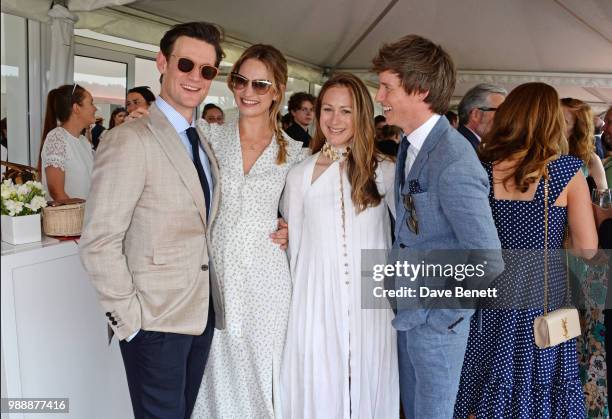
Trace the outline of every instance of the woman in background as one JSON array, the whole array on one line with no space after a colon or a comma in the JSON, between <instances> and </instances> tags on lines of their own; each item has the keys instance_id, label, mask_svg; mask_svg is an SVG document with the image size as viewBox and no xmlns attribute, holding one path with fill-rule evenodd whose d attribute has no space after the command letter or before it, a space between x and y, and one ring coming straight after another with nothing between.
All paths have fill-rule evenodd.
<instances>
[{"instance_id":1,"label":"woman in background","mask_svg":"<svg viewBox=\"0 0 612 419\"><path fill-rule=\"evenodd\" d=\"M577 281L582 292L580 296L580 312L582 333L577 339L580 370L580 376L584 389L586 401L586 418L591 419L608 417L609 410L607 388L607 381L604 361L606 354L604 343L604 320L603 309L605 305L606 294L604 286L607 276L607 271L606 267L587 264L582 259L568 255L569 268ZM569 145L569 154L579 158L583 161L582 172L586 177L590 176L594 180L596 189L606 189L608 185L604 167L599 157L595 152L595 146L593 117L590 106L581 100L570 98L562 98L561 102L566 125L566 135Z\"/></svg>"},{"instance_id":2,"label":"woman in background","mask_svg":"<svg viewBox=\"0 0 612 419\"><path fill-rule=\"evenodd\" d=\"M293 285L292 305L282 368L281 397L283 418L303 419L397 418L399 414L399 384L396 333L391 324L394 314L388 305L382 308L362 307L361 250L366 249L389 249L391 245L391 225L388 207L394 212L394 164L376 152L372 100L364 83L350 73L339 73L324 83L315 105L316 133L310 144L315 154L293 168L288 175L282 202L282 214L288 221L290 233L289 251Z\"/></svg>"},{"instance_id":3,"label":"woman in background","mask_svg":"<svg viewBox=\"0 0 612 419\"><path fill-rule=\"evenodd\" d=\"M278 121L287 80L287 63L282 54L272 46L259 44L249 47L235 63L228 78L228 85L232 92L239 111L238 117L228 118L224 124L209 124L200 118L199 123L217 158L220 172L221 201L217 217L212 228L211 243L213 265L224 295L226 328L215 332L203 380L192 418L254 418L261 419L278 417L280 413L280 402L278 397L280 364L287 326L291 294L291 282L287 257L284 250L270 240L270 233L276 231L279 202L287 173L292 166L303 158L302 144L287 137L280 128Z\"/></svg>"},{"instance_id":4,"label":"woman in background","mask_svg":"<svg viewBox=\"0 0 612 419\"><path fill-rule=\"evenodd\" d=\"M534 319L543 314L542 301L544 282L542 249L562 249L566 224L574 251L582 256L592 257L597 246L597 237L586 180L581 171L582 160L566 154L565 125L558 96L554 88L543 83L526 83L515 88L498 108L490 131L482 140L478 151L490 181L490 205L503 249L533 249L517 258L505 257L506 272L498 279L500 286L520 288L521 302L534 302L526 309L496 309L482 310L482 318L475 316L471 320L469 337L455 409L455 418L504 418L521 419L544 418L583 418L585 413L583 391L579 376L576 339L571 339L550 348L540 349L534 343ZM564 265L557 256L550 267L548 276L549 312L562 307L566 300L566 274Z\"/></svg>"},{"instance_id":5,"label":"woman in background","mask_svg":"<svg viewBox=\"0 0 612 419\"><path fill-rule=\"evenodd\" d=\"M561 101L563 113L566 124L566 129L565 133L568 141L569 149L569 155L577 157L583 161L582 171L585 177L591 176L595 182L597 189L608 189L607 181L603 165L601 160L595 152L595 146L593 116L589 105L581 100L570 98L563 98Z\"/></svg>"},{"instance_id":6,"label":"woman in background","mask_svg":"<svg viewBox=\"0 0 612 419\"><path fill-rule=\"evenodd\" d=\"M42 176L42 182L53 200L76 198L86 199L89 193L90 184L93 165L93 154L92 143L82 134L95 120L96 108L93 103L93 96L78 84L61 86L49 92L47 102L38 168Z\"/></svg>"},{"instance_id":7,"label":"woman in background","mask_svg":"<svg viewBox=\"0 0 612 419\"><path fill-rule=\"evenodd\" d=\"M114 109L111 114L110 119L108 130L109 130L125 122L125 118L126 118L128 114L126 109L122 107L121 107Z\"/></svg>"}]
</instances>

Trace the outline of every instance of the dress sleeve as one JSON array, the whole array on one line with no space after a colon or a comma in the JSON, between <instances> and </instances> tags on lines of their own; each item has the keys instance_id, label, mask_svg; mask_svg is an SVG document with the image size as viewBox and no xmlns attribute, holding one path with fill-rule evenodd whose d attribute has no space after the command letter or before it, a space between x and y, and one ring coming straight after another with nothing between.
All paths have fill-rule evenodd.
<instances>
[{"instance_id":1,"label":"dress sleeve","mask_svg":"<svg viewBox=\"0 0 612 419\"><path fill-rule=\"evenodd\" d=\"M65 168L68 157L68 149L66 140L59 130L52 130L47 136L44 143L41 155L42 167L43 169L51 166L65 171Z\"/></svg>"},{"instance_id":2,"label":"dress sleeve","mask_svg":"<svg viewBox=\"0 0 612 419\"><path fill-rule=\"evenodd\" d=\"M395 163L390 160L386 158L379 162L380 172L382 177L377 183L379 184L380 192L384 194L384 199L386 204L391 212L394 219L396 216L395 199L394 195L395 191L394 185L395 177Z\"/></svg>"},{"instance_id":3,"label":"dress sleeve","mask_svg":"<svg viewBox=\"0 0 612 419\"><path fill-rule=\"evenodd\" d=\"M290 265L290 269L292 273L291 277L294 278L293 271L295 267L301 238L303 219L303 179L304 173L303 164L292 167L287 176L285 186L280 203L280 211L282 216L288 224L289 232L289 242L287 252Z\"/></svg>"}]
</instances>

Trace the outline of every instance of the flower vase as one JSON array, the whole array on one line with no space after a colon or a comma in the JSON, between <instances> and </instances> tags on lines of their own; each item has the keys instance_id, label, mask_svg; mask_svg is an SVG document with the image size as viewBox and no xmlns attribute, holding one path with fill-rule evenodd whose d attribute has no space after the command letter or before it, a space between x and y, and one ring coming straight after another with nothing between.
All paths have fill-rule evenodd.
<instances>
[{"instance_id":1,"label":"flower vase","mask_svg":"<svg viewBox=\"0 0 612 419\"><path fill-rule=\"evenodd\" d=\"M2 241L15 245L36 242L42 240L41 231L41 214L33 214L35 215L15 216L1 215L1 237Z\"/></svg>"}]
</instances>

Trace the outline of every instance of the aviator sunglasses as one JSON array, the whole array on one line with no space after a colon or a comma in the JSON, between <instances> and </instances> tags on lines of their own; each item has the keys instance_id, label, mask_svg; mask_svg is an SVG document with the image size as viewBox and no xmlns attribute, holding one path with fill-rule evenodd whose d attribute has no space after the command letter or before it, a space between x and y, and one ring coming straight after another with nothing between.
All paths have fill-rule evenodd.
<instances>
[{"instance_id":1,"label":"aviator sunglasses","mask_svg":"<svg viewBox=\"0 0 612 419\"><path fill-rule=\"evenodd\" d=\"M178 59L177 64L178 70L184 73L190 73L193 69L195 67L195 63L190 59L183 57L179 57L173 54L170 54ZM213 66L204 64L199 67L202 78L206 80L213 80L218 73L218 68Z\"/></svg>"},{"instance_id":2,"label":"aviator sunglasses","mask_svg":"<svg viewBox=\"0 0 612 419\"><path fill-rule=\"evenodd\" d=\"M247 87L250 81L253 91L258 95L265 95L269 91L272 86L272 82L265 80L250 80L238 73L232 72L229 76L229 83L232 89L238 91L243 90Z\"/></svg>"}]
</instances>

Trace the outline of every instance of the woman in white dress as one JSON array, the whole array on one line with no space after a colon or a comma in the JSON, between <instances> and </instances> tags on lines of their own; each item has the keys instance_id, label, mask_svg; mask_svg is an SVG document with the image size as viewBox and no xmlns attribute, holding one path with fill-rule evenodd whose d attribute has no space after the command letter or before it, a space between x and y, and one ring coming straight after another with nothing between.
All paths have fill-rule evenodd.
<instances>
[{"instance_id":1,"label":"woman in white dress","mask_svg":"<svg viewBox=\"0 0 612 419\"><path fill-rule=\"evenodd\" d=\"M391 324L393 313L389 306L382 309L362 309L361 288L361 249L388 249L391 244L391 225L388 209L393 209L394 164L376 155L374 142L373 105L366 86L352 74L345 73L334 76L324 84L316 104L317 129L311 145L314 154L289 172L282 201L282 213L289 225L289 249L293 288L292 304L281 373L281 400L283 417L293 419L375 418L386 419L399 417L399 393L396 334Z\"/></svg>"},{"instance_id":2,"label":"woman in white dress","mask_svg":"<svg viewBox=\"0 0 612 419\"><path fill-rule=\"evenodd\" d=\"M61 86L49 92L47 99L46 111L38 169L42 176L42 183L53 200L76 198L86 199L89 193L91 177L93 166L93 148L89 140L82 134L85 129L95 122L95 116L96 108L93 103L93 98L89 92L77 84Z\"/></svg>"},{"instance_id":3,"label":"woman in white dress","mask_svg":"<svg viewBox=\"0 0 612 419\"><path fill-rule=\"evenodd\" d=\"M277 417L280 362L286 333L291 293L291 282L286 252L270 240L270 234L276 230L279 202L288 169L303 158L301 144L284 135L277 122L287 80L287 63L281 53L273 47L265 45L254 45L246 50L232 68L228 81L239 110L239 116L231 118L223 125L209 124L200 119L200 124L215 153L220 169L220 183L214 186L221 189L220 207L212 229L212 259L215 272L221 285L225 304L226 329L215 332L203 380L193 413L191 418L254 418L261 419Z\"/></svg>"}]
</instances>

